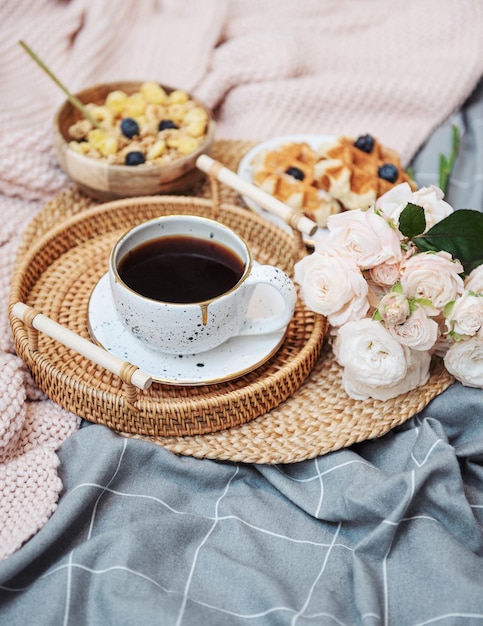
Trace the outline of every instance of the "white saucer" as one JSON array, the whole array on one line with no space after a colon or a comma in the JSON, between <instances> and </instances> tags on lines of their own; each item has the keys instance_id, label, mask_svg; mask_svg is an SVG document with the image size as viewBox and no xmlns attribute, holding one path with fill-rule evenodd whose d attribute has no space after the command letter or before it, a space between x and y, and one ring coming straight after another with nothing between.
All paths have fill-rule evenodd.
<instances>
[{"instance_id":1,"label":"white saucer","mask_svg":"<svg viewBox=\"0 0 483 626\"><path fill-rule=\"evenodd\" d=\"M118 317L111 294L107 272L94 287L88 304L88 326L92 339L110 353L137 366L152 377L154 381L166 384L192 386L218 383L239 377L253 370L265 362L278 350L285 336L286 328L276 332L263 335L241 336L230 339L215 349L195 355L169 355L149 348L130 333ZM281 297L275 290L263 285L258 285L249 306L248 316L271 316L282 306Z\"/></svg>"},{"instance_id":2,"label":"white saucer","mask_svg":"<svg viewBox=\"0 0 483 626\"><path fill-rule=\"evenodd\" d=\"M276 150L286 143L306 143L313 149L317 149L323 142L332 141L335 137L317 134L294 134L274 137L258 144L251 149L244 155L239 164L237 172L242 179L253 184L252 165L253 160L259 153L269 150ZM246 205L254 211L286 231L291 232L291 227L281 218L266 211L249 198L242 196ZM326 229L318 228L321 231Z\"/></svg>"}]
</instances>

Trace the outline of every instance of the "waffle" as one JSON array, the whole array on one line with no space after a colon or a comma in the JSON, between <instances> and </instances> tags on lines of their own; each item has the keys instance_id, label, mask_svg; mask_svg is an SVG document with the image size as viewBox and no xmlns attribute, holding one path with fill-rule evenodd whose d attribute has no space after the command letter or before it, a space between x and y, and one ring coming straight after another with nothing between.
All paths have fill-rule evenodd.
<instances>
[{"instance_id":1,"label":"waffle","mask_svg":"<svg viewBox=\"0 0 483 626\"><path fill-rule=\"evenodd\" d=\"M282 144L279 149L263 151L256 156L252 163L252 175L254 183L292 208L302 211L320 226L325 227L329 215L340 212L342 208L339 202L326 190L318 188L314 177L318 154L306 143L290 143Z\"/></svg>"},{"instance_id":2,"label":"waffle","mask_svg":"<svg viewBox=\"0 0 483 626\"><path fill-rule=\"evenodd\" d=\"M343 137L321 144L316 150L306 143L287 142L274 150L261 151L252 162L252 175L254 183L292 208L300 210L322 227L326 226L328 217L343 210L358 209L366 209L374 203L376 199L398 183L408 182L415 190L416 186L402 167L397 153L381 144L369 134L356 139Z\"/></svg>"},{"instance_id":3,"label":"waffle","mask_svg":"<svg viewBox=\"0 0 483 626\"><path fill-rule=\"evenodd\" d=\"M326 191L340 202L344 209L366 209L385 193L394 186L403 182L407 182L416 190L416 185L402 167L398 154L394 151L384 146L368 134L355 140L348 137L341 137L333 141L322 144L317 151L318 159L314 167L314 181L317 187Z\"/></svg>"}]
</instances>

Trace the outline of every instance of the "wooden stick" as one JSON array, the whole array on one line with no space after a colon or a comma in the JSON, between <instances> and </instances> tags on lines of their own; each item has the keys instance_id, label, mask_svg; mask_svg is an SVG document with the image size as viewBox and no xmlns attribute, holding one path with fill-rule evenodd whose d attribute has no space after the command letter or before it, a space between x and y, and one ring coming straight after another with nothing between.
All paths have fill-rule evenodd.
<instances>
[{"instance_id":1,"label":"wooden stick","mask_svg":"<svg viewBox=\"0 0 483 626\"><path fill-rule=\"evenodd\" d=\"M221 182L227 185L241 194L246 196L258 204L267 211L285 220L289 225L303 233L312 236L318 228L317 224L307 217L300 211L295 210L289 207L285 204L256 186L244 180L235 173L207 155L204 154L199 156L196 162L196 166L207 174L212 175Z\"/></svg>"},{"instance_id":2,"label":"wooden stick","mask_svg":"<svg viewBox=\"0 0 483 626\"><path fill-rule=\"evenodd\" d=\"M40 59L24 41L20 40L19 43L26 52L66 95L69 100L93 126L102 129L101 125L90 113L81 101L73 94L66 87Z\"/></svg>"},{"instance_id":3,"label":"wooden stick","mask_svg":"<svg viewBox=\"0 0 483 626\"><path fill-rule=\"evenodd\" d=\"M126 369L126 362L80 336L69 329L52 320L43 314L37 313L30 324L36 329L75 351L116 375L120 376L122 368ZM130 383L140 389L145 390L149 388L152 383L152 379L149 375L137 368L132 372ZM21 302L17 302L13 307L12 312L15 317L26 323L25 315L35 310Z\"/></svg>"}]
</instances>

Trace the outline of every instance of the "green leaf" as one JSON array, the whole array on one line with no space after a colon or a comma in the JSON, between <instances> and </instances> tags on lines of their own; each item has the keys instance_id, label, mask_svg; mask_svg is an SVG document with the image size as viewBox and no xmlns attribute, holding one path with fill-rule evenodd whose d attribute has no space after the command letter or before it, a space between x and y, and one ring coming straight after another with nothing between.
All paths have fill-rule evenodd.
<instances>
[{"instance_id":1,"label":"green leaf","mask_svg":"<svg viewBox=\"0 0 483 626\"><path fill-rule=\"evenodd\" d=\"M445 193L447 188L450 172L449 161L445 156L441 154L439 158L439 186L441 190Z\"/></svg>"},{"instance_id":2,"label":"green leaf","mask_svg":"<svg viewBox=\"0 0 483 626\"><path fill-rule=\"evenodd\" d=\"M483 256L481 256L481 257L472 261L469 261L464 264L465 270L465 274L470 274L477 267L483 263Z\"/></svg>"},{"instance_id":3,"label":"green leaf","mask_svg":"<svg viewBox=\"0 0 483 626\"><path fill-rule=\"evenodd\" d=\"M414 237L423 233L426 227L426 221L423 207L417 205L409 202L400 214L399 221L399 229L402 234L407 237L410 238Z\"/></svg>"},{"instance_id":4,"label":"green leaf","mask_svg":"<svg viewBox=\"0 0 483 626\"><path fill-rule=\"evenodd\" d=\"M409 309L411 314L415 312L418 308L418 306L415 300L413 299L408 299Z\"/></svg>"},{"instance_id":5,"label":"green leaf","mask_svg":"<svg viewBox=\"0 0 483 626\"><path fill-rule=\"evenodd\" d=\"M451 331L447 333L447 336L451 338L453 341L457 342L461 340L465 337L465 335L459 334L454 331Z\"/></svg>"},{"instance_id":6,"label":"green leaf","mask_svg":"<svg viewBox=\"0 0 483 626\"><path fill-rule=\"evenodd\" d=\"M424 307L433 307L433 304L431 300L427 298L415 298L413 300L415 304Z\"/></svg>"},{"instance_id":7,"label":"green leaf","mask_svg":"<svg viewBox=\"0 0 483 626\"><path fill-rule=\"evenodd\" d=\"M449 180L459 149L459 143L460 139L459 134L459 129L457 125L453 124L452 127L452 146L451 153L447 159L444 155L440 155L439 164L439 187L445 194Z\"/></svg>"},{"instance_id":8,"label":"green leaf","mask_svg":"<svg viewBox=\"0 0 483 626\"><path fill-rule=\"evenodd\" d=\"M413 238L413 242L421 252L432 251L438 252L444 250L451 254L453 258L459 260L462 264L466 274L483 262L483 213L475 210L462 209L456 211L438 223L421 236Z\"/></svg>"},{"instance_id":9,"label":"green leaf","mask_svg":"<svg viewBox=\"0 0 483 626\"><path fill-rule=\"evenodd\" d=\"M393 292L402 294L403 293L403 289L401 284L402 283L398 282L394 284L390 291Z\"/></svg>"},{"instance_id":10,"label":"green leaf","mask_svg":"<svg viewBox=\"0 0 483 626\"><path fill-rule=\"evenodd\" d=\"M444 306L443 313L444 317L447 318L449 317L451 313L455 303L455 300L453 300L449 302Z\"/></svg>"}]
</instances>

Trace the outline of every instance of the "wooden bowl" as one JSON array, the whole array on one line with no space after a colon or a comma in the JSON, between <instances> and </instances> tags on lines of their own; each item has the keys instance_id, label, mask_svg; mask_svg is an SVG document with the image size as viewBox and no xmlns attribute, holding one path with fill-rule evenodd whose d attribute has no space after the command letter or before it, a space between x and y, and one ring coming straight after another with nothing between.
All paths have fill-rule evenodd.
<instances>
[{"instance_id":1,"label":"wooden bowl","mask_svg":"<svg viewBox=\"0 0 483 626\"><path fill-rule=\"evenodd\" d=\"M214 142L215 128L212 112L205 105L190 94L190 98L209 115L208 129L203 142L197 150L186 156L182 156L162 165L147 162L141 165L134 166L110 164L104 160L92 158L76 152L69 147L70 138L68 132L69 127L83 116L67 99L57 111L54 120L54 145L60 166L85 193L101 201L129 197L178 192L191 188L204 174L194 165L199 154L210 154ZM106 97L111 91L120 90L130 95L139 91L142 81L120 81L93 86L75 94L82 103L104 104ZM171 93L174 88L161 85L167 94Z\"/></svg>"}]
</instances>

